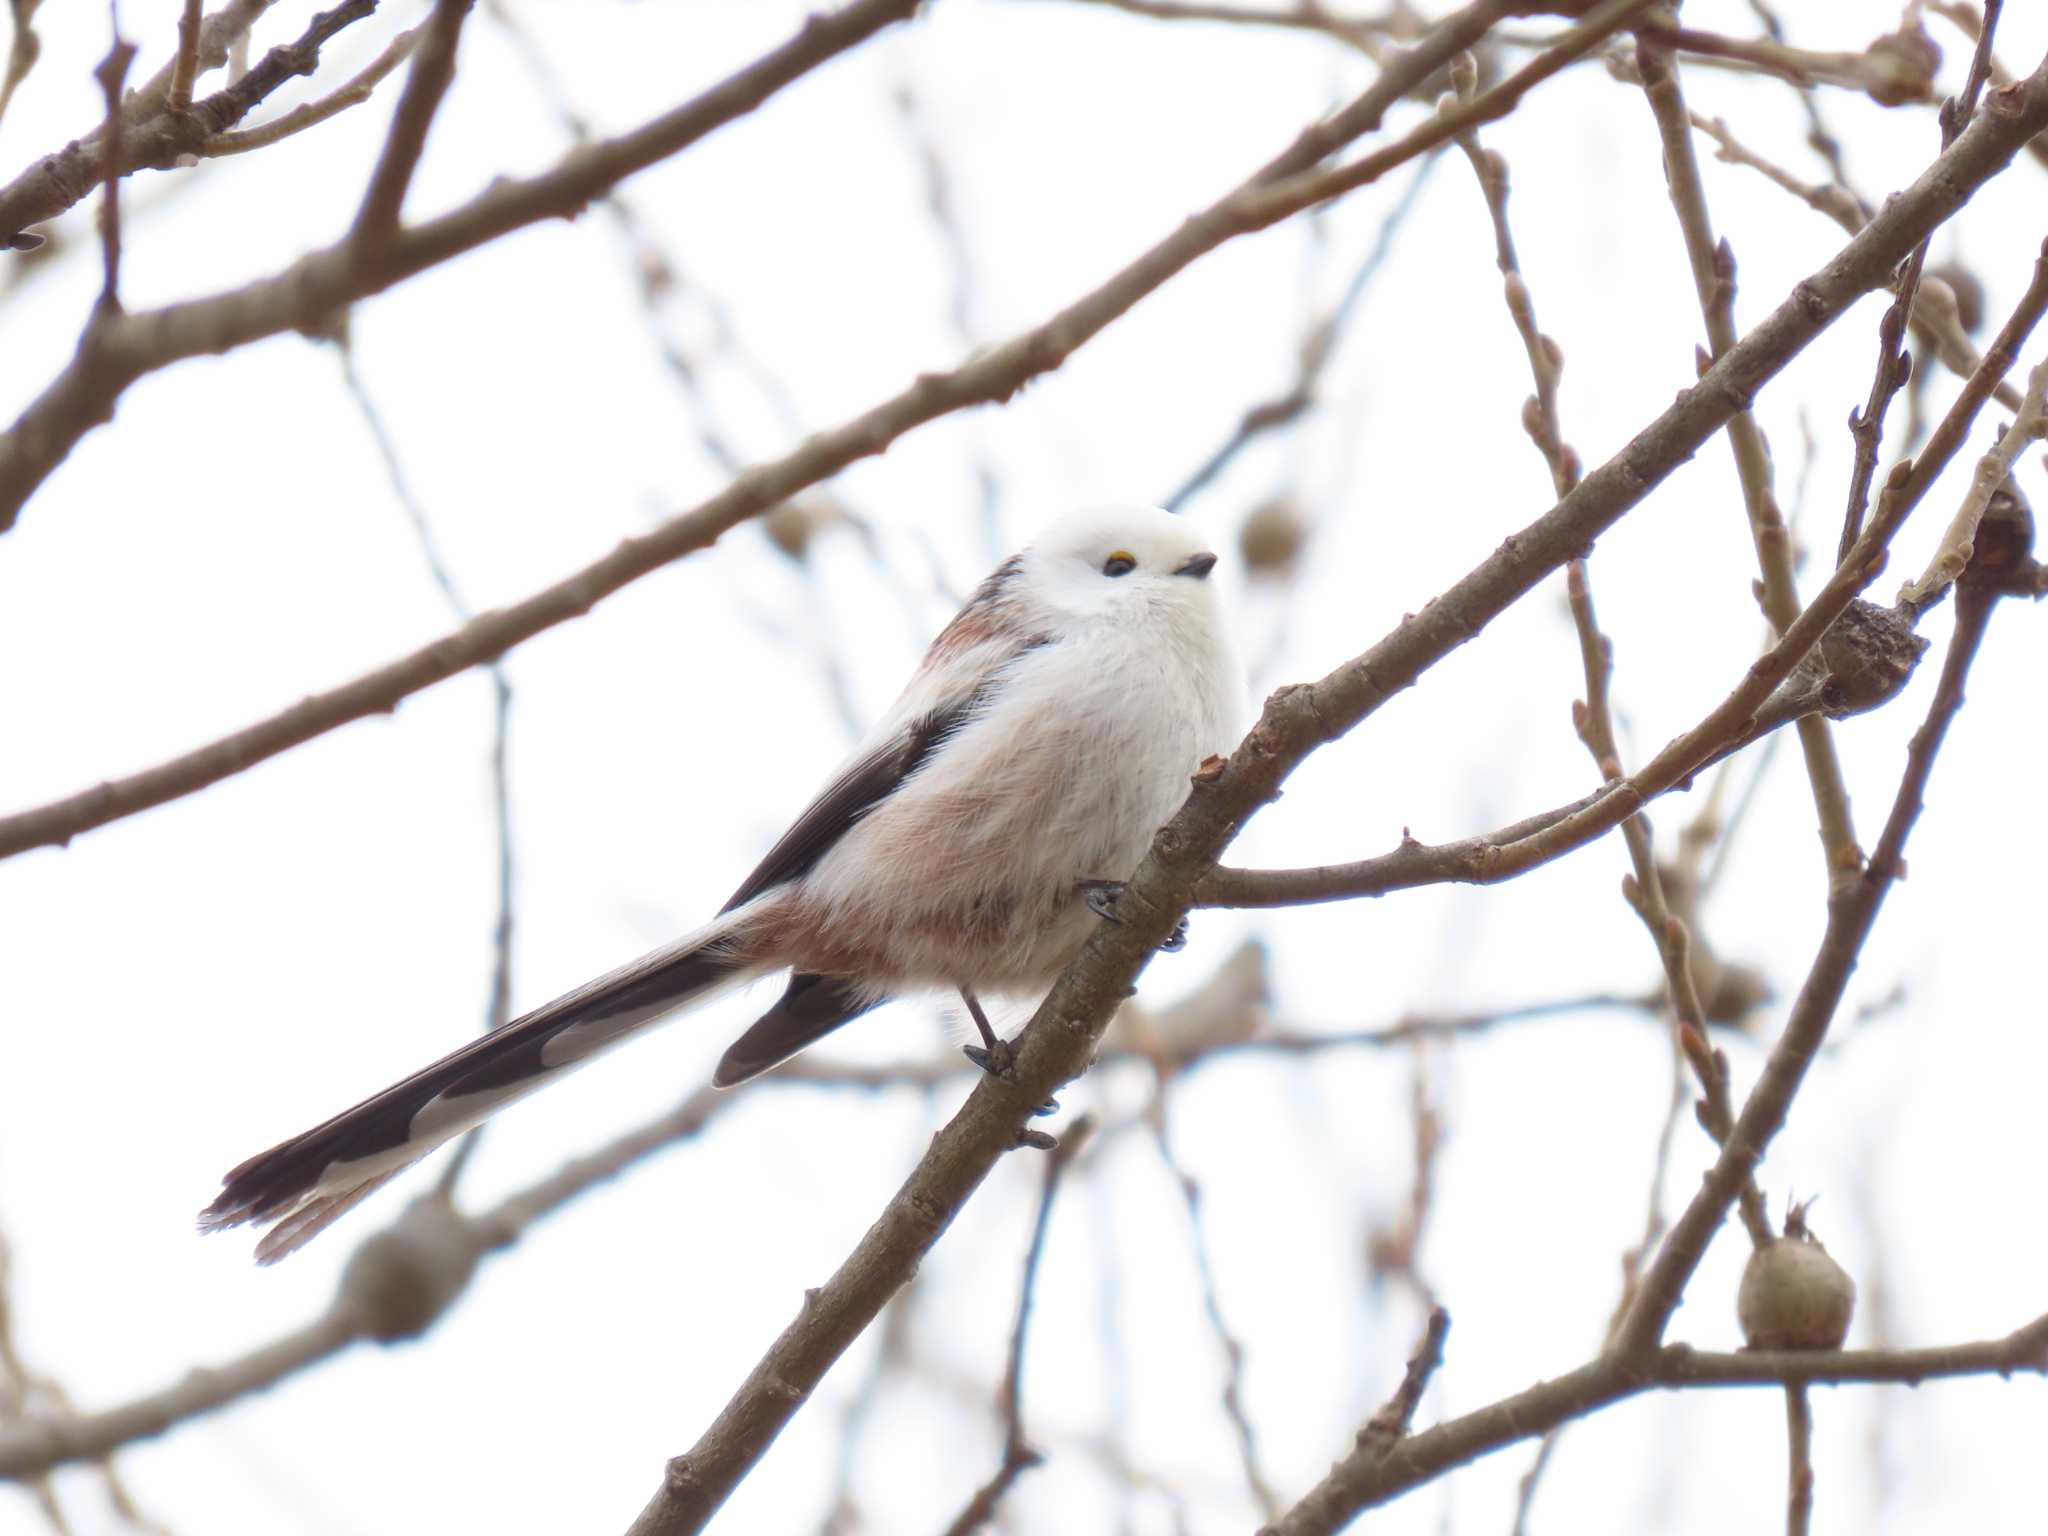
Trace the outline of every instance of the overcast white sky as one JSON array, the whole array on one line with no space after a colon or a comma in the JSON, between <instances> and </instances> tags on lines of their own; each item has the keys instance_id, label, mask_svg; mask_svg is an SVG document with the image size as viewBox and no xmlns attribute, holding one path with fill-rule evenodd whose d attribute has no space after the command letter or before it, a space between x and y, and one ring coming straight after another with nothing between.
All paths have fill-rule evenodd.
<instances>
[{"instance_id":1,"label":"overcast white sky","mask_svg":"<svg viewBox=\"0 0 2048 1536\"><path fill-rule=\"evenodd\" d=\"M221 1170L458 1044L482 1017L494 889L486 768L489 684L472 673L193 797L0 867L0 1205L23 1349L88 1407L108 1406L293 1327L323 1307L350 1246L424 1184L416 1175L282 1268L257 1271L243 1239L192 1234ZM513 654L518 1007L531 1006L701 921L825 776L847 739L815 660L835 654L864 717L884 707L929 634L991 563L974 465L998 467L1005 549L1076 503L1163 498L1292 367L1305 315L1342 289L1407 176L1205 260L1011 405L928 427L835 487L879 529L895 587L851 537L824 543L815 586L747 528ZM936 1097L761 1091L674 1151L534 1230L421 1346L367 1349L121 1458L139 1500L180 1534L618 1530L884 1204L966 1082ZM1212 199L1371 75L1324 40L1253 29L1154 25L1073 4L949 0L626 190L689 286L715 296L807 428L837 422L963 353L948 320L951 277L890 92L907 81L952 173L988 337L1040 321ZM432 638L450 623L329 347L290 336L148 378L44 486L0 548L0 811L33 804L173 755ZM2039 940L2040 614L2002 611L1847 1009L1906 987L1909 1001L1823 1059L1764 1172L1770 1199L1822 1193L1815 1224L1912 1344L1998 1335L2042 1311ZM615 229L597 212L500 242L358 309L357 357L458 580L478 608L518 598L722 484L647 333ZM1321 523L1261 690L1354 655L1550 504L1547 472L1516 424L1528 371L1499 299L1484 208L1463 161L1442 163L1349 330L1315 423L1250 453L1191 510L1226 548L1248 507L1289 485ZM1408 1062L1392 1052L1217 1065L1177 1090L1174 1138L1193 1175L1269 1476L1290 1500L1318 1477L1394 1379L1420 1321L1411 1297L1367 1287L1359 1236L1408 1196ZM1450 1136L1424 1262L1456 1321L1425 1419L1475 1407L1590 1354L1639 1226L1669 1076L1664 1037L1640 1017L1587 1014L1526 1025L1436 1060ZM1192 1531L1251 1527L1178 1194L1142 1138L1128 1139L1055 1211L1026 1383L1028 1422L1052 1456L1012 1497L1020 1531L1117 1530L1108 1481L1079 1446L1122 1404L1130 1456L1184 1493ZM1589 67L1553 82L1488 137L1512 162L1516 232L1543 326L1564 346L1564 432L1597 465L1689 381L1699 324L1642 100ZM1151 968L1148 1001L1184 992L1251 933L1272 946L1282 1022L1309 1030L1652 984L1656 958L1617 892L1626 853L1613 839L1512 885L1267 914L1197 913L1190 949ZM1244 865L1323 863L1478 831L1575 797L1595 782L1570 723L1577 645L1554 583L1301 773L1231 852ZM1753 653L1752 556L1725 443L1717 440L1600 546L1592 568L1632 761L1718 702ZM998 1458L986 1395L998 1374L1039 1172L1021 1157L997 1173L927 1266L917 1349L981 1397L924 1387L883 1398L857 1486L877 1531L940 1529ZM1819 1395L1819 1530L2006 1529L2031 1497L2048 1393L2034 1380ZM281 147L174 179L137 177L123 285L133 307L216 290L271 270L346 226L390 96ZM1634 1402L1571 1433L1534 1529L1756 1530L1781 1518L1783 1404L1764 1392ZM519 0L573 101L607 132L662 110L788 35L802 6ZM485 1139L464 1190L481 1205L693 1090L759 999L738 998L662 1032L511 1113ZM1771 1035L1822 928L1821 864L1797 753L1781 753L1710 914L1713 942L1772 977ZM409 206L424 213L559 154L563 136L503 32L478 14ZM1807 528L1831 549L1878 308L1867 301L1762 400L1787 504L1812 442ZM1740 259L1739 321L1752 323L1841 244L1839 230L1744 171L1707 163L1711 202ZM867 1369L867 1343L846 1359L720 1521L734 1532L814 1529L833 1484L840 1411ZM49 6L43 59L0 129L5 174L91 126L102 12ZM68 355L98 279L89 253L38 272L5 300L0 408L10 419ZM2039 166L2020 164L1937 243L1972 260L2002 316L2047 231ZM1867 195L1903 186L1937 144L1931 112L1884 112L1836 91L1825 99ZM1506 1531L1524 1447L1375 1516L1382 1531ZM1895 706L1838 732L1861 831L1876 837L1933 664ZM1813 176L1789 92L1697 69L1694 103ZM1727 1348L1743 1242L1731 1225L1694 1283L1675 1336ZM750 456L782 452L792 430L739 366L713 362L710 387ZM943 1048L937 1013L903 1004L864 1020L828 1049L867 1060ZM1799 41L1859 48L1892 11L1788 3ZM1918 569L1962 487L1955 475L1901 539L1894 570ZM2000 53L2028 69L2048 45L2048 11L2010 6ZM395 0L322 73L336 79L424 8ZM148 65L168 50L175 5L125 5ZM1130 1068L1075 1086L1068 1109L1142 1101ZM1282 617L1227 571L1250 653ZM1682 1124L1668 1189L1682 1201L1712 1149ZM1694 0L1687 22L1748 33L1747 6ZM1117 1387L1100 1316L1109 1283L1129 1380ZM37 1528L28 1499L0 1489L0 1534ZM1171 1530L1169 1502L1142 1497L1129 1529ZM309 8L280 5L260 44L295 36ZM676 323L701 352L713 327L686 295ZM1738 1094L1763 1047L1731 1041ZM1690 804L1659 810L1666 847Z\"/></svg>"}]
</instances>

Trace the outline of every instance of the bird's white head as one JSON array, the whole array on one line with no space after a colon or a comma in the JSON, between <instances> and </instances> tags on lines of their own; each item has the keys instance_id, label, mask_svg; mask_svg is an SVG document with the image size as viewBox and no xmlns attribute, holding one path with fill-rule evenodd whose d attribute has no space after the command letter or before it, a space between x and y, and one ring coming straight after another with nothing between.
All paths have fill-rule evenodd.
<instances>
[{"instance_id":1,"label":"bird's white head","mask_svg":"<svg viewBox=\"0 0 2048 1536\"><path fill-rule=\"evenodd\" d=\"M1074 513L1045 528L1024 556L1032 594L1049 608L1076 618L1189 619L1207 626L1216 622L1217 610L1210 574L1218 562L1197 528L1186 519L1153 507L1117 506Z\"/></svg>"}]
</instances>

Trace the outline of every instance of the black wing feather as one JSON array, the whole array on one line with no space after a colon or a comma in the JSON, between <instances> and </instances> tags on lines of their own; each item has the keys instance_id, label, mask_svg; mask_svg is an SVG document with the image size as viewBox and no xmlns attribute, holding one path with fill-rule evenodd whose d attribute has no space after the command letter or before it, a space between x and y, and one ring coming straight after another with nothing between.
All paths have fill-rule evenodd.
<instances>
[{"instance_id":1,"label":"black wing feather","mask_svg":"<svg viewBox=\"0 0 2048 1536\"><path fill-rule=\"evenodd\" d=\"M887 1001L851 979L808 973L793 974L783 997L740 1036L724 1054L711 1080L715 1087L732 1087L772 1068L843 1025Z\"/></svg>"},{"instance_id":2,"label":"black wing feather","mask_svg":"<svg viewBox=\"0 0 2048 1536\"><path fill-rule=\"evenodd\" d=\"M723 906L720 915L730 912L777 886L793 881L809 871L848 830L916 771L939 745L963 726L995 689L993 680L971 694L919 717L907 732L851 766L810 804Z\"/></svg>"},{"instance_id":3,"label":"black wing feather","mask_svg":"<svg viewBox=\"0 0 2048 1536\"><path fill-rule=\"evenodd\" d=\"M773 888L803 876L859 820L907 779L998 690L1003 676L1003 665L996 665L979 688L922 716L903 734L847 768L795 821L721 909L722 916ZM935 654L950 638L986 625L994 612L1004 606L1024 567L1023 555L1006 561L985 579L933 644ZM1049 637L1035 634L1024 639L1010 658L1048 643Z\"/></svg>"}]
</instances>

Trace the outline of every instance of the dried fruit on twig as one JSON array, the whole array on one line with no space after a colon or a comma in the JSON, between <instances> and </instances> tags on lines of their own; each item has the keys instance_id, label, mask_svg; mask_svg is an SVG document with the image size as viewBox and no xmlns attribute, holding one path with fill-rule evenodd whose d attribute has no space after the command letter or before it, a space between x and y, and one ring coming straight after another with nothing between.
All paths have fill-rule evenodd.
<instances>
[{"instance_id":1,"label":"dried fruit on twig","mask_svg":"<svg viewBox=\"0 0 2048 1536\"><path fill-rule=\"evenodd\" d=\"M1746 1265L1738 1292L1738 1318L1750 1349L1789 1350L1831 1350L1841 1347L1853 1315L1856 1291L1853 1280L1812 1234L1805 1222L1805 1206L1795 1204L1787 1214L1785 1235L1756 1250Z\"/></svg>"}]
</instances>

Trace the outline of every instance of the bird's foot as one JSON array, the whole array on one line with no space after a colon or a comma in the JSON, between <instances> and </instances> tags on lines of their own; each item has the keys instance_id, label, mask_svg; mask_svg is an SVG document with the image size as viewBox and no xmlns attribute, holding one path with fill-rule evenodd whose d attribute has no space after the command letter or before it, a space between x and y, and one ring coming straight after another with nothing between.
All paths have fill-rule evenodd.
<instances>
[{"instance_id":1,"label":"bird's foot","mask_svg":"<svg viewBox=\"0 0 2048 1536\"><path fill-rule=\"evenodd\" d=\"M1092 913L1106 921L1120 923L1117 906L1124 889L1124 882L1111 880L1084 880L1079 883L1084 903ZM1174 930L1158 947L1163 952L1176 952L1186 947L1188 932L1188 918L1184 915L1177 923Z\"/></svg>"},{"instance_id":2,"label":"bird's foot","mask_svg":"<svg viewBox=\"0 0 2048 1536\"><path fill-rule=\"evenodd\" d=\"M1014 1083L1017 1079L1014 1064L1014 1051L1009 1041L997 1038L990 1047L967 1045L962 1047L963 1055L990 1076L1006 1083ZM1060 1107L1057 1099L1050 1099L1032 1108L1033 1116L1044 1117L1056 1113Z\"/></svg>"}]
</instances>

